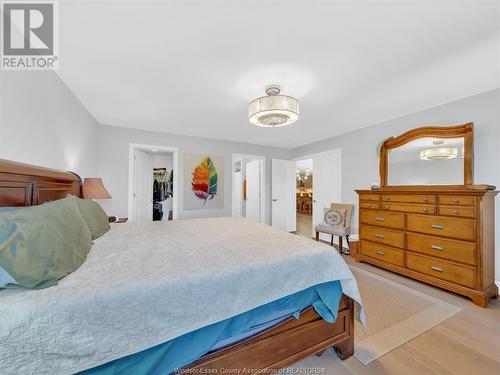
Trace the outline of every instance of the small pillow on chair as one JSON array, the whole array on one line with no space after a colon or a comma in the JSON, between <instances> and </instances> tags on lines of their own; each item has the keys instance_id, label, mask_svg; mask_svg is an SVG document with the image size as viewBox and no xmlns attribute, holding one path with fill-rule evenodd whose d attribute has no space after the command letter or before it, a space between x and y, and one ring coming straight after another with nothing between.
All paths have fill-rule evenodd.
<instances>
[{"instance_id":1,"label":"small pillow on chair","mask_svg":"<svg viewBox=\"0 0 500 375\"><path fill-rule=\"evenodd\" d=\"M335 227L344 227L346 211L346 209L328 208L324 208L324 220L323 224L328 226Z\"/></svg>"}]
</instances>

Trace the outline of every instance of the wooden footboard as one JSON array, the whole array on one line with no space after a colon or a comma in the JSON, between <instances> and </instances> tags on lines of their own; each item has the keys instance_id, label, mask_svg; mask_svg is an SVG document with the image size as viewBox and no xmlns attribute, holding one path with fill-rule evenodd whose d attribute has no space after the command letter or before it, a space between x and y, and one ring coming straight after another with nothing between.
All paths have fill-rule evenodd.
<instances>
[{"instance_id":1,"label":"wooden footboard","mask_svg":"<svg viewBox=\"0 0 500 375\"><path fill-rule=\"evenodd\" d=\"M257 335L230 346L207 354L180 372L195 374L200 373L218 373L227 373L231 370L242 369L256 373L263 372L269 373L293 364L315 353L319 355L329 347L334 347L341 358L345 359L351 356L354 350L354 301L345 295L341 299L337 321L332 324L325 321L311 307L304 312L299 319L291 318Z\"/></svg>"}]
</instances>

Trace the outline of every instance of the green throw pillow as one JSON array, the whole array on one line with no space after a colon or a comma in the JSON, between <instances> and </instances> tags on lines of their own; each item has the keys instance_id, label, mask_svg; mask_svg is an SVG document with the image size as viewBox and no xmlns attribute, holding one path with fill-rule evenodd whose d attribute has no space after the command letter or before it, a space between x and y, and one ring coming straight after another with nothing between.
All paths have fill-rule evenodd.
<instances>
[{"instance_id":1,"label":"green throw pillow","mask_svg":"<svg viewBox=\"0 0 500 375\"><path fill-rule=\"evenodd\" d=\"M0 213L0 265L16 280L18 285L34 289L40 289L56 285L58 280L68 275L80 267L85 260L92 244L91 233L74 199L66 198L38 206L22 208L18 210Z\"/></svg>"},{"instance_id":2,"label":"green throw pillow","mask_svg":"<svg viewBox=\"0 0 500 375\"><path fill-rule=\"evenodd\" d=\"M98 203L90 199L82 199L75 197L74 198L76 201L77 205L91 232L93 240L98 238L107 232L110 228L109 220L108 216Z\"/></svg>"}]
</instances>

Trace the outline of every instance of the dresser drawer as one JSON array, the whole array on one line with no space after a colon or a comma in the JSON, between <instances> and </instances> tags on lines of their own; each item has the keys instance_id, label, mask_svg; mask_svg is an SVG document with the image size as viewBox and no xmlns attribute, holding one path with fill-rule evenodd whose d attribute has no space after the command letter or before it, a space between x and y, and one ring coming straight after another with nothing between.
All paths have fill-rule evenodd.
<instances>
[{"instance_id":1,"label":"dresser drawer","mask_svg":"<svg viewBox=\"0 0 500 375\"><path fill-rule=\"evenodd\" d=\"M361 241L361 247L360 252L365 255L378 259L382 260L389 263L404 267L405 261L404 251L384 245L379 244L367 241Z\"/></svg>"},{"instance_id":2,"label":"dresser drawer","mask_svg":"<svg viewBox=\"0 0 500 375\"><path fill-rule=\"evenodd\" d=\"M385 228L375 227L367 225L362 225L360 229L360 239L367 240L392 246L400 248L404 248L404 232Z\"/></svg>"},{"instance_id":3,"label":"dresser drawer","mask_svg":"<svg viewBox=\"0 0 500 375\"><path fill-rule=\"evenodd\" d=\"M378 194L363 193L359 193L359 200L362 201L380 201L380 195Z\"/></svg>"},{"instance_id":4,"label":"dresser drawer","mask_svg":"<svg viewBox=\"0 0 500 375\"><path fill-rule=\"evenodd\" d=\"M404 214L400 213L389 212L378 210L361 210L360 215L360 221L365 224L391 228L396 229L404 229Z\"/></svg>"},{"instance_id":5,"label":"dresser drawer","mask_svg":"<svg viewBox=\"0 0 500 375\"><path fill-rule=\"evenodd\" d=\"M434 205L407 204L392 203L381 203L381 209L388 210L400 212L418 213L429 214L436 214L436 206Z\"/></svg>"},{"instance_id":6,"label":"dresser drawer","mask_svg":"<svg viewBox=\"0 0 500 375\"><path fill-rule=\"evenodd\" d=\"M432 204L436 203L436 195L424 195L402 194L387 194L383 195L381 200L384 202L390 202L411 203Z\"/></svg>"},{"instance_id":7,"label":"dresser drawer","mask_svg":"<svg viewBox=\"0 0 500 375\"><path fill-rule=\"evenodd\" d=\"M452 216L461 217L465 217L474 218L476 212L475 207L467 206L444 206L440 205L438 211L440 216L441 215Z\"/></svg>"},{"instance_id":8,"label":"dresser drawer","mask_svg":"<svg viewBox=\"0 0 500 375\"><path fill-rule=\"evenodd\" d=\"M475 265L476 263L475 248L475 244L471 243L445 239L438 237L417 234L411 233L407 233L407 250L413 251L424 254L436 257L468 264Z\"/></svg>"},{"instance_id":9,"label":"dresser drawer","mask_svg":"<svg viewBox=\"0 0 500 375\"><path fill-rule=\"evenodd\" d=\"M407 217L407 231L415 232L459 239L473 241L475 237L475 220L462 218L454 218L439 216L408 214Z\"/></svg>"},{"instance_id":10,"label":"dresser drawer","mask_svg":"<svg viewBox=\"0 0 500 375\"><path fill-rule=\"evenodd\" d=\"M440 195L439 198L439 204L442 205L455 205L470 206L474 206L475 204L475 197L473 196L460 196L444 195Z\"/></svg>"},{"instance_id":11,"label":"dresser drawer","mask_svg":"<svg viewBox=\"0 0 500 375\"><path fill-rule=\"evenodd\" d=\"M380 203L374 202L360 202L360 208L377 209L381 208L380 207Z\"/></svg>"},{"instance_id":12,"label":"dresser drawer","mask_svg":"<svg viewBox=\"0 0 500 375\"><path fill-rule=\"evenodd\" d=\"M435 277L471 288L474 288L475 284L475 268L471 267L457 265L446 261L431 257L409 253L406 253L407 268L411 269L415 271Z\"/></svg>"}]
</instances>

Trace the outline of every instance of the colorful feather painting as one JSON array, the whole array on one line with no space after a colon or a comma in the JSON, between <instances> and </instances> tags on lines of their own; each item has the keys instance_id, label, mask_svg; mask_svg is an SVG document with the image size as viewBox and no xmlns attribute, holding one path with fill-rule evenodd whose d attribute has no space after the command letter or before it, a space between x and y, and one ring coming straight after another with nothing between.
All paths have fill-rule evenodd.
<instances>
[{"instance_id":1,"label":"colorful feather painting","mask_svg":"<svg viewBox=\"0 0 500 375\"><path fill-rule=\"evenodd\" d=\"M224 191L223 187L224 177L224 157L213 155L184 154L183 166L184 176L183 180L184 192L184 210L224 208Z\"/></svg>"},{"instance_id":2,"label":"colorful feather painting","mask_svg":"<svg viewBox=\"0 0 500 375\"><path fill-rule=\"evenodd\" d=\"M207 200L211 200L216 196L217 192L217 181L218 177L216 168L210 157L206 157L194 170L192 173L192 190L196 196L206 204Z\"/></svg>"}]
</instances>

